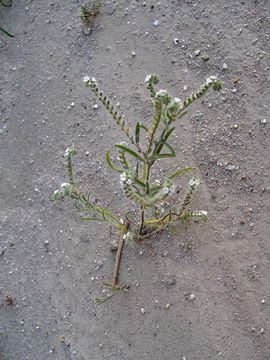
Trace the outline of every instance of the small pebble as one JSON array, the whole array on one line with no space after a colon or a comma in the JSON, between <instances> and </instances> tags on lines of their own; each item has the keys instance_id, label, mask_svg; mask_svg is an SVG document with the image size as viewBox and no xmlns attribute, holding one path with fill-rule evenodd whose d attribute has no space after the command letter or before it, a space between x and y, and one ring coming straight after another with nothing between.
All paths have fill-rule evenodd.
<instances>
[{"instance_id":1,"label":"small pebble","mask_svg":"<svg viewBox=\"0 0 270 360\"><path fill-rule=\"evenodd\" d=\"M75 106L75 103L73 101L70 106L73 107Z\"/></svg>"},{"instance_id":2,"label":"small pebble","mask_svg":"<svg viewBox=\"0 0 270 360\"><path fill-rule=\"evenodd\" d=\"M189 298L190 300L194 300L195 299L195 295L193 293L191 294L190 294Z\"/></svg>"},{"instance_id":3,"label":"small pebble","mask_svg":"<svg viewBox=\"0 0 270 360\"><path fill-rule=\"evenodd\" d=\"M65 336L64 335L60 335L59 339L62 343L63 342L65 341Z\"/></svg>"},{"instance_id":4,"label":"small pebble","mask_svg":"<svg viewBox=\"0 0 270 360\"><path fill-rule=\"evenodd\" d=\"M199 56L201 52L199 49L194 51L195 56Z\"/></svg>"},{"instance_id":5,"label":"small pebble","mask_svg":"<svg viewBox=\"0 0 270 360\"><path fill-rule=\"evenodd\" d=\"M237 168L233 165L228 165L226 168L226 170L232 171L236 169Z\"/></svg>"},{"instance_id":6,"label":"small pebble","mask_svg":"<svg viewBox=\"0 0 270 360\"><path fill-rule=\"evenodd\" d=\"M245 219L241 219L240 218L239 223L243 225L246 224L246 223Z\"/></svg>"},{"instance_id":7,"label":"small pebble","mask_svg":"<svg viewBox=\"0 0 270 360\"><path fill-rule=\"evenodd\" d=\"M183 88L183 91L187 91L188 90L188 86L186 84Z\"/></svg>"},{"instance_id":8,"label":"small pebble","mask_svg":"<svg viewBox=\"0 0 270 360\"><path fill-rule=\"evenodd\" d=\"M98 108L98 104L95 104L93 107L93 109L97 109Z\"/></svg>"},{"instance_id":9,"label":"small pebble","mask_svg":"<svg viewBox=\"0 0 270 360\"><path fill-rule=\"evenodd\" d=\"M222 70L227 70L228 68L228 66L225 62L222 67L224 69Z\"/></svg>"},{"instance_id":10,"label":"small pebble","mask_svg":"<svg viewBox=\"0 0 270 360\"><path fill-rule=\"evenodd\" d=\"M133 50L131 53L134 58L136 55L136 54Z\"/></svg>"},{"instance_id":11,"label":"small pebble","mask_svg":"<svg viewBox=\"0 0 270 360\"><path fill-rule=\"evenodd\" d=\"M237 82L238 84L239 78L236 78L236 80L235 78L233 82L236 84Z\"/></svg>"},{"instance_id":12,"label":"small pebble","mask_svg":"<svg viewBox=\"0 0 270 360\"><path fill-rule=\"evenodd\" d=\"M170 303L166 304L166 307L167 309L170 308L171 305L169 304Z\"/></svg>"},{"instance_id":13,"label":"small pebble","mask_svg":"<svg viewBox=\"0 0 270 360\"><path fill-rule=\"evenodd\" d=\"M210 59L209 55L205 54L201 56L202 60L207 61Z\"/></svg>"},{"instance_id":14,"label":"small pebble","mask_svg":"<svg viewBox=\"0 0 270 360\"><path fill-rule=\"evenodd\" d=\"M144 308L140 308L142 309L140 310L142 314L145 314L145 309Z\"/></svg>"},{"instance_id":15,"label":"small pebble","mask_svg":"<svg viewBox=\"0 0 270 360\"><path fill-rule=\"evenodd\" d=\"M173 41L175 45L178 45L179 43L179 39L178 38L174 38Z\"/></svg>"},{"instance_id":16,"label":"small pebble","mask_svg":"<svg viewBox=\"0 0 270 360\"><path fill-rule=\"evenodd\" d=\"M116 240L112 240L110 243L110 251L113 252L117 250L118 249L118 245L119 245L117 241Z\"/></svg>"},{"instance_id":17,"label":"small pebble","mask_svg":"<svg viewBox=\"0 0 270 360\"><path fill-rule=\"evenodd\" d=\"M261 302L263 304L267 301L264 299L262 299Z\"/></svg>"},{"instance_id":18,"label":"small pebble","mask_svg":"<svg viewBox=\"0 0 270 360\"><path fill-rule=\"evenodd\" d=\"M238 127L238 125L236 124L233 126L236 130Z\"/></svg>"},{"instance_id":19,"label":"small pebble","mask_svg":"<svg viewBox=\"0 0 270 360\"><path fill-rule=\"evenodd\" d=\"M262 124L266 124L267 120L266 119L262 119L261 122Z\"/></svg>"},{"instance_id":20,"label":"small pebble","mask_svg":"<svg viewBox=\"0 0 270 360\"><path fill-rule=\"evenodd\" d=\"M156 21L155 19L154 24L155 27L159 25L159 21L157 19Z\"/></svg>"},{"instance_id":21,"label":"small pebble","mask_svg":"<svg viewBox=\"0 0 270 360\"><path fill-rule=\"evenodd\" d=\"M265 330L262 328L261 327L260 333L263 334L264 334Z\"/></svg>"}]
</instances>

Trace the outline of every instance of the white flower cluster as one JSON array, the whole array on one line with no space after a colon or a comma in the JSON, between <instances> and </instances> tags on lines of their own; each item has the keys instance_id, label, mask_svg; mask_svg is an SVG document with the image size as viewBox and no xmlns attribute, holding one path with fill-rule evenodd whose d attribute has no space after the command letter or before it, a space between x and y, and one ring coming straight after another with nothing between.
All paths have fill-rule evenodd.
<instances>
[{"instance_id":1,"label":"white flower cluster","mask_svg":"<svg viewBox=\"0 0 270 360\"><path fill-rule=\"evenodd\" d=\"M147 75L145 79L145 83L149 84L150 80L151 81L155 84L157 84L159 82L159 78L158 75L154 74L150 74L148 75Z\"/></svg>"},{"instance_id":2,"label":"white flower cluster","mask_svg":"<svg viewBox=\"0 0 270 360\"><path fill-rule=\"evenodd\" d=\"M67 157L70 155L78 153L77 152L77 150L73 147L71 148L67 148L65 151L65 152L64 156Z\"/></svg>"},{"instance_id":3,"label":"white flower cluster","mask_svg":"<svg viewBox=\"0 0 270 360\"><path fill-rule=\"evenodd\" d=\"M124 172L120 174L120 184L121 188L123 188L125 184L130 185L131 185L133 181L132 182L133 174L130 172Z\"/></svg>"},{"instance_id":4,"label":"white flower cluster","mask_svg":"<svg viewBox=\"0 0 270 360\"><path fill-rule=\"evenodd\" d=\"M164 105L168 105L169 104L171 100L171 96L169 94L167 90L160 89L162 90L159 90L156 94L155 98L161 101L161 103L166 104Z\"/></svg>"},{"instance_id":5,"label":"white flower cluster","mask_svg":"<svg viewBox=\"0 0 270 360\"><path fill-rule=\"evenodd\" d=\"M96 79L94 77L86 76L88 75L84 76L83 80L84 84L85 82L87 86L89 83L94 84L96 85L97 83Z\"/></svg>"},{"instance_id":6,"label":"white flower cluster","mask_svg":"<svg viewBox=\"0 0 270 360\"><path fill-rule=\"evenodd\" d=\"M59 190L54 191L54 192L53 196L54 200L59 200L65 196L66 196L70 197L74 191L74 186L70 184L65 182L66 183L62 183Z\"/></svg>"},{"instance_id":7,"label":"white flower cluster","mask_svg":"<svg viewBox=\"0 0 270 360\"><path fill-rule=\"evenodd\" d=\"M200 183L199 178L196 176L195 176L189 181L189 185L192 186L198 186Z\"/></svg>"},{"instance_id":8,"label":"white flower cluster","mask_svg":"<svg viewBox=\"0 0 270 360\"><path fill-rule=\"evenodd\" d=\"M132 241L135 239L135 235L134 237L135 234L131 232L126 232L128 233L125 233L123 237L125 240Z\"/></svg>"},{"instance_id":9,"label":"white flower cluster","mask_svg":"<svg viewBox=\"0 0 270 360\"><path fill-rule=\"evenodd\" d=\"M175 187L176 189L175 185L172 180L169 179L165 181L163 185L162 194L165 195L172 195L175 191Z\"/></svg>"},{"instance_id":10,"label":"white flower cluster","mask_svg":"<svg viewBox=\"0 0 270 360\"><path fill-rule=\"evenodd\" d=\"M170 104L169 105L168 109L173 115L173 113L177 113L179 110L183 108L183 104L181 100L178 98L174 98Z\"/></svg>"},{"instance_id":11,"label":"white flower cluster","mask_svg":"<svg viewBox=\"0 0 270 360\"><path fill-rule=\"evenodd\" d=\"M209 76L211 77L207 78L206 83L206 85L209 85L216 80L217 80L217 77L215 76Z\"/></svg>"},{"instance_id":12,"label":"white flower cluster","mask_svg":"<svg viewBox=\"0 0 270 360\"><path fill-rule=\"evenodd\" d=\"M152 76L150 73L149 75L147 75L145 79L145 83L149 83L150 80Z\"/></svg>"},{"instance_id":13,"label":"white flower cluster","mask_svg":"<svg viewBox=\"0 0 270 360\"><path fill-rule=\"evenodd\" d=\"M200 217L204 219L205 220L207 219L208 215L207 211L202 210L200 211L192 211L191 216L194 217Z\"/></svg>"}]
</instances>

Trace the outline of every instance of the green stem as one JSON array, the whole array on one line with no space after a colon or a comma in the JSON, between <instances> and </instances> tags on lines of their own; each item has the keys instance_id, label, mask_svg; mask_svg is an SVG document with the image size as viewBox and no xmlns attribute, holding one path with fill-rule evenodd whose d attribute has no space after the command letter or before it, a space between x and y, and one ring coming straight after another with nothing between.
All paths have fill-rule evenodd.
<instances>
[{"instance_id":1,"label":"green stem","mask_svg":"<svg viewBox=\"0 0 270 360\"><path fill-rule=\"evenodd\" d=\"M14 35L10 33L5 30L0 26L0 30L10 37L12 37L13 39Z\"/></svg>"}]
</instances>

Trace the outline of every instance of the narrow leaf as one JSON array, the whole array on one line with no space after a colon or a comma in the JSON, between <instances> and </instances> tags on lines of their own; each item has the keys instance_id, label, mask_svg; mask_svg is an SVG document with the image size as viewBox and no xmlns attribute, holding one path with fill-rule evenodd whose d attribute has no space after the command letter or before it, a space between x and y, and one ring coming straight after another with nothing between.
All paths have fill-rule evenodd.
<instances>
[{"instance_id":1,"label":"narrow leaf","mask_svg":"<svg viewBox=\"0 0 270 360\"><path fill-rule=\"evenodd\" d=\"M136 126L135 133L135 139L136 143L139 143L140 127L140 125L138 121Z\"/></svg>"},{"instance_id":2,"label":"narrow leaf","mask_svg":"<svg viewBox=\"0 0 270 360\"><path fill-rule=\"evenodd\" d=\"M134 151L125 146L118 144L114 145L118 148L119 148L125 151L126 152L127 152L139 160L145 163L147 162Z\"/></svg>"},{"instance_id":3,"label":"narrow leaf","mask_svg":"<svg viewBox=\"0 0 270 360\"><path fill-rule=\"evenodd\" d=\"M108 164L113 170L118 172L120 173L124 172L121 170L116 168L111 162L109 157L110 151L109 149L106 154L106 159L108 163Z\"/></svg>"},{"instance_id":4,"label":"narrow leaf","mask_svg":"<svg viewBox=\"0 0 270 360\"><path fill-rule=\"evenodd\" d=\"M185 172L193 170L197 170L194 168L186 168L184 169L183 169L175 173L168 178L171 179L172 179L176 177Z\"/></svg>"}]
</instances>

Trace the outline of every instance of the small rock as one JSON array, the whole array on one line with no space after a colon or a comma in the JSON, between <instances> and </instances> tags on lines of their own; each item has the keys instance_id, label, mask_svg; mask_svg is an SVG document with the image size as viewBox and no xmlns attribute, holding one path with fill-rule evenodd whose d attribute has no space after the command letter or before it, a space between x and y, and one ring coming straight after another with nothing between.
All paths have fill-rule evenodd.
<instances>
[{"instance_id":1,"label":"small rock","mask_svg":"<svg viewBox=\"0 0 270 360\"><path fill-rule=\"evenodd\" d=\"M83 26L83 33L86 35L90 35L92 32L92 27L90 26Z\"/></svg>"},{"instance_id":2,"label":"small rock","mask_svg":"<svg viewBox=\"0 0 270 360\"><path fill-rule=\"evenodd\" d=\"M116 240L112 240L111 242L110 240L110 251L112 252L117 251L119 243L118 245L118 242Z\"/></svg>"},{"instance_id":3,"label":"small rock","mask_svg":"<svg viewBox=\"0 0 270 360\"><path fill-rule=\"evenodd\" d=\"M247 178L247 173L246 175L245 173L241 175L241 180L246 180Z\"/></svg>"},{"instance_id":4,"label":"small rock","mask_svg":"<svg viewBox=\"0 0 270 360\"><path fill-rule=\"evenodd\" d=\"M178 45L179 43L179 39L178 38L174 38L173 41L175 45Z\"/></svg>"},{"instance_id":5,"label":"small rock","mask_svg":"<svg viewBox=\"0 0 270 360\"><path fill-rule=\"evenodd\" d=\"M241 219L240 218L239 223L243 225L246 224L246 223L245 219Z\"/></svg>"},{"instance_id":6,"label":"small rock","mask_svg":"<svg viewBox=\"0 0 270 360\"><path fill-rule=\"evenodd\" d=\"M198 48L197 50L194 51L194 55L197 56L199 56L201 52Z\"/></svg>"},{"instance_id":7,"label":"small rock","mask_svg":"<svg viewBox=\"0 0 270 360\"><path fill-rule=\"evenodd\" d=\"M189 299L192 300L196 299L195 298L195 295L193 293L189 295Z\"/></svg>"},{"instance_id":8,"label":"small rock","mask_svg":"<svg viewBox=\"0 0 270 360\"><path fill-rule=\"evenodd\" d=\"M131 53L134 58L136 55L136 54L133 50Z\"/></svg>"},{"instance_id":9,"label":"small rock","mask_svg":"<svg viewBox=\"0 0 270 360\"><path fill-rule=\"evenodd\" d=\"M236 130L238 128L238 124L234 124L233 128L234 127Z\"/></svg>"},{"instance_id":10,"label":"small rock","mask_svg":"<svg viewBox=\"0 0 270 360\"><path fill-rule=\"evenodd\" d=\"M154 24L155 27L159 25L159 21L157 19L156 21L155 19Z\"/></svg>"},{"instance_id":11,"label":"small rock","mask_svg":"<svg viewBox=\"0 0 270 360\"><path fill-rule=\"evenodd\" d=\"M226 168L227 170L232 171L236 169L237 168L233 165L228 165Z\"/></svg>"},{"instance_id":12,"label":"small rock","mask_svg":"<svg viewBox=\"0 0 270 360\"><path fill-rule=\"evenodd\" d=\"M261 122L262 124L266 124L267 120L266 119L262 119Z\"/></svg>"},{"instance_id":13,"label":"small rock","mask_svg":"<svg viewBox=\"0 0 270 360\"><path fill-rule=\"evenodd\" d=\"M204 53L201 57L202 60L207 61L210 59L209 55L205 54Z\"/></svg>"},{"instance_id":14,"label":"small rock","mask_svg":"<svg viewBox=\"0 0 270 360\"><path fill-rule=\"evenodd\" d=\"M65 342L65 336L64 335L60 335L59 338L59 339L61 342Z\"/></svg>"},{"instance_id":15,"label":"small rock","mask_svg":"<svg viewBox=\"0 0 270 360\"><path fill-rule=\"evenodd\" d=\"M265 330L262 328L261 327L260 333L263 334L265 333Z\"/></svg>"},{"instance_id":16,"label":"small rock","mask_svg":"<svg viewBox=\"0 0 270 360\"><path fill-rule=\"evenodd\" d=\"M183 88L183 91L187 91L188 90L188 86L186 84Z\"/></svg>"},{"instance_id":17,"label":"small rock","mask_svg":"<svg viewBox=\"0 0 270 360\"><path fill-rule=\"evenodd\" d=\"M225 62L222 67L224 69L222 70L227 70L228 68L228 66Z\"/></svg>"},{"instance_id":18,"label":"small rock","mask_svg":"<svg viewBox=\"0 0 270 360\"><path fill-rule=\"evenodd\" d=\"M95 104L93 107L93 109L97 109L98 108L98 104Z\"/></svg>"},{"instance_id":19,"label":"small rock","mask_svg":"<svg viewBox=\"0 0 270 360\"><path fill-rule=\"evenodd\" d=\"M171 286L176 284L176 279L174 278L169 278L171 279L167 279L165 283L167 284L165 285Z\"/></svg>"},{"instance_id":20,"label":"small rock","mask_svg":"<svg viewBox=\"0 0 270 360\"><path fill-rule=\"evenodd\" d=\"M170 303L166 304L166 307L167 309L170 308L171 305L169 304Z\"/></svg>"},{"instance_id":21,"label":"small rock","mask_svg":"<svg viewBox=\"0 0 270 360\"><path fill-rule=\"evenodd\" d=\"M238 84L239 78L236 78L236 80L235 78L233 82L236 84L237 82Z\"/></svg>"},{"instance_id":22,"label":"small rock","mask_svg":"<svg viewBox=\"0 0 270 360\"><path fill-rule=\"evenodd\" d=\"M262 299L261 302L263 304L267 301L264 299Z\"/></svg>"},{"instance_id":23,"label":"small rock","mask_svg":"<svg viewBox=\"0 0 270 360\"><path fill-rule=\"evenodd\" d=\"M142 308L140 310L142 314L145 314L145 310L146 309Z\"/></svg>"}]
</instances>

